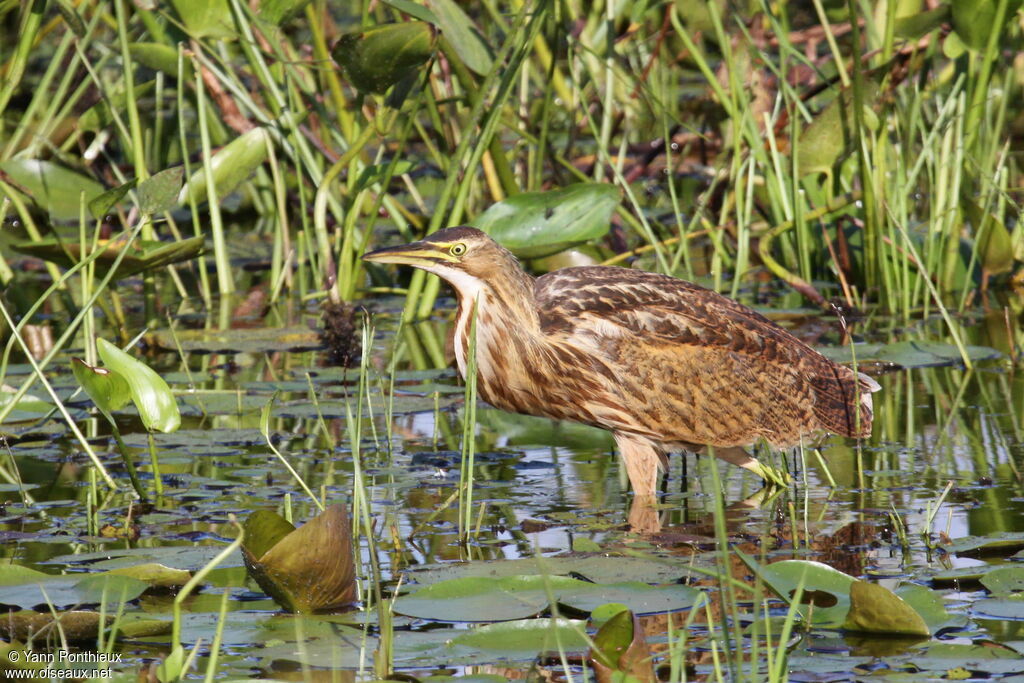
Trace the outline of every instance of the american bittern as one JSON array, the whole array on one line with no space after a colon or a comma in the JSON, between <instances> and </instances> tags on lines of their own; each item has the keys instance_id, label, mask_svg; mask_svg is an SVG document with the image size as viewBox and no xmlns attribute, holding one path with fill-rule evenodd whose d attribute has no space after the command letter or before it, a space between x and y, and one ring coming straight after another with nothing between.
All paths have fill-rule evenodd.
<instances>
[{"instance_id":1,"label":"american bittern","mask_svg":"<svg viewBox=\"0 0 1024 683\"><path fill-rule=\"evenodd\" d=\"M855 437L869 436L872 422L871 393L881 387L872 379L827 359L782 328L739 303L691 283L663 275L617 267L573 267L555 271L535 279L526 273L512 254L481 231L467 226L438 231L423 241L369 252L362 258L372 262L410 265L440 276L454 287L459 301L454 331L454 348L459 371L465 378L472 314L476 306L476 351L479 395L491 405L509 411L581 422L610 430L620 450L635 496L653 498L666 452L713 446L718 457L768 478L772 473L741 448L763 439L777 448L792 446L811 433L825 431Z\"/></svg>"}]
</instances>

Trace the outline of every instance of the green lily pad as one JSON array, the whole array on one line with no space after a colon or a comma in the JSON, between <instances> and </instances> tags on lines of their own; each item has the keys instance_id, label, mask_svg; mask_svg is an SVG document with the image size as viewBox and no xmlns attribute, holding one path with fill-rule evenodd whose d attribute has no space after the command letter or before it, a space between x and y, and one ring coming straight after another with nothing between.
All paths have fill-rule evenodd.
<instances>
[{"instance_id":1,"label":"green lily pad","mask_svg":"<svg viewBox=\"0 0 1024 683\"><path fill-rule=\"evenodd\" d=\"M1007 596L1024 593L1024 565L1010 565L1008 566L996 567L982 576L980 582L994 595Z\"/></svg>"},{"instance_id":2,"label":"green lily pad","mask_svg":"<svg viewBox=\"0 0 1024 683\"><path fill-rule=\"evenodd\" d=\"M1024 620L1024 594L1006 597L996 597L975 601L971 606L971 611L976 617L1015 620Z\"/></svg>"},{"instance_id":3,"label":"green lily pad","mask_svg":"<svg viewBox=\"0 0 1024 683\"><path fill-rule=\"evenodd\" d=\"M946 610L944 601L940 593L926 587L911 583L906 583L899 586L894 593L914 609L927 625L929 632L933 635L948 629L961 629L967 627L968 619L964 614L952 614Z\"/></svg>"},{"instance_id":4,"label":"green lily pad","mask_svg":"<svg viewBox=\"0 0 1024 683\"><path fill-rule=\"evenodd\" d=\"M1008 555L1024 547L1024 532L997 532L983 537L975 536L962 537L942 546L945 551L951 554L966 556L975 556Z\"/></svg>"},{"instance_id":5,"label":"green lily pad","mask_svg":"<svg viewBox=\"0 0 1024 683\"><path fill-rule=\"evenodd\" d=\"M485 232L519 257L526 259L542 258L601 237L609 230L611 216L619 202L619 191L614 185L600 183L582 183L558 190L517 194L493 205L470 224Z\"/></svg>"},{"instance_id":6,"label":"green lily pad","mask_svg":"<svg viewBox=\"0 0 1024 683\"><path fill-rule=\"evenodd\" d=\"M59 609L85 604L98 603L105 599L109 607L123 601L134 600L150 586L146 582L130 577L105 574L85 575L50 575L16 565L0 565L0 604L13 605L26 609L50 604Z\"/></svg>"},{"instance_id":7,"label":"green lily pad","mask_svg":"<svg viewBox=\"0 0 1024 683\"><path fill-rule=\"evenodd\" d=\"M905 368L917 368L961 365L963 361L960 351L955 345L942 342L918 340L909 340L884 345L870 344L861 344L854 347L818 347L818 351L833 361L843 363L852 363L855 355L858 363L869 362L886 363ZM965 352L972 362L996 359L1001 356L1000 352L992 348L981 346L965 346Z\"/></svg>"},{"instance_id":8,"label":"green lily pad","mask_svg":"<svg viewBox=\"0 0 1024 683\"><path fill-rule=\"evenodd\" d=\"M791 600L802 585L801 601L797 608L802 617L814 625L837 627L844 623L850 608L850 590L856 579L823 563L801 560L786 560L766 565L761 565L757 575L783 599Z\"/></svg>"},{"instance_id":9,"label":"green lily pad","mask_svg":"<svg viewBox=\"0 0 1024 683\"><path fill-rule=\"evenodd\" d=\"M447 580L417 590L411 594L399 597L393 606L397 613L416 618L450 621L485 622L512 620L536 615L548 608L552 601L588 612L609 601L621 603L641 614L668 612L690 607L702 596L699 590L683 585L674 585L657 587L637 582L610 584L595 584L564 576L534 576L470 577Z\"/></svg>"},{"instance_id":10,"label":"green lily pad","mask_svg":"<svg viewBox=\"0 0 1024 683\"><path fill-rule=\"evenodd\" d=\"M495 656L502 660L530 660L545 652L572 652L585 650L589 644L584 630L585 622L563 619L528 619L486 625L463 633L450 641L456 651L467 648Z\"/></svg>"}]
</instances>

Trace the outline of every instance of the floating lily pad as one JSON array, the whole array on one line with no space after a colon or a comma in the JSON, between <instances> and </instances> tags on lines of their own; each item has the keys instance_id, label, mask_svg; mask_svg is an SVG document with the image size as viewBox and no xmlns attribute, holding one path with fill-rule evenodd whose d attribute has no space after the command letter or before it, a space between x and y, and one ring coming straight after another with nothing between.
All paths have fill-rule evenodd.
<instances>
[{"instance_id":1,"label":"floating lily pad","mask_svg":"<svg viewBox=\"0 0 1024 683\"><path fill-rule=\"evenodd\" d=\"M584 630L585 622L562 619L527 619L486 625L463 633L450 641L456 651L467 648L495 656L502 660L530 660L545 652L571 652L585 650L589 644Z\"/></svg>"},{"instance_id":2,"label":"floating lily pad","mask_svg":"<svg viewBox=\"0 0 1024 683\"><path fill-rule=\"evenodd\" d=\"M1024 532L998 532L981 537L977 536L962 537L942 546L945 551L951 554L966 556L991 556L995 555L1006 556L1024 547Z\"/></svg>"},{"instance_id":3,"label":"floating lily pad","mask_svg":"<svg viewBox=\"0 0 1024 683\"><path fill-rule=\"evenodd\" d=\"M128 252L121 261L113 279L122 279L144 272L195 258L203 251L205 241L202 235L175 242L145 241L136 240L129 248ZM13 244L12 248L21 253L53 262L63 267L70 267L82 260L82 252L80 243L63 240L47 239L36 242L22 242ZM118 257L124 250L124 243L121 239L107 240L102 246L103 252L94 262L98 272L101 276L105 275Z\"/></svg>"},{"instance_id":4,"label":"floating lily pad","mask_svg":"<svg viewBox=\"0 0 1024 683\"><path fill-rule=\"evenodd\" d=\"M106 574L54 576L16 565L0 565L0 604L15 605L26 609L45 606L50 604L59 609L80 605L98 603L105 599L108 605L135 599L150 586L146 582L130 577Z\"/></svg>"},{"instance_id":5,"label":"floating lily pad","mask_svg":"<svg viewBox=\"0 0 1024 683\"><path fill-rule=\"evenodd\" d=\"M856 579L825 564L802 560L786 560L760 566L759 575L778 595L788 600L794 598L799 588L802 587L801 601L797 608L803 618L818 626L839 626L844 623L850 608L850 590Z\"/></svg>"},{"instance_id":6,"label":"floating lily pad","mask_svg":"<svg viewBox=\"0 0 1024 683\"><path fill-rule=\"evenodd\" d=\"M397 613L412 617L442 621L489 622L517 619L536 615L548 608L552 601L588 612L609 601L621 602L640 614L668 612L691 607L702 594L696 589L678 584L657 587L637 582L610 584L595 584L564 576L534 576L470 577L447 580L417 590L411 594L399 597L394 608Z\"/></svg>"},{"instance_id":7,"label":"floating lily pad","mask_svg":"<svg viewBox=\"0 0 1024 683\"><path fill-rule=\"evenodd\" d=\"M1024 594L1010 597L997 597L979 600L972 604L971 610L974 615L980 617L1013 620L1024 620Z\"/></svg>"},{"instance_id":8,"label":"floating lily pad","mask_svg":"<svg viewBox=\"0 0 1024 683\"><path fill-rule=\"evenodd\" d=\"M852 363L855 355L858 363L872 362L889 364L903 368L917 368L961 365L964 361L959 350L955 345L937 341L909 340L884 345L870 344L860 344L854 347L818 347L818 351L832 360L841 363ZM972 362L977 362L1001 358L1000 352L989 347L979 346L966 346L965 351Z\"/></svg>"},{"instance_id":9,"label":"floating lily pad","mask_svg":"<svg viewBox=\"0 0 1024 683\"><path fill-rule=\"evenodd\" d=\"M967 615L959 614L953 614L946 610L945 603L940 593L926 587L911 583L901 584L894 592L916 611L927 625L929 632L933 635L945 630L966 628L968 621Z\"/></svg>"}]
</instances>

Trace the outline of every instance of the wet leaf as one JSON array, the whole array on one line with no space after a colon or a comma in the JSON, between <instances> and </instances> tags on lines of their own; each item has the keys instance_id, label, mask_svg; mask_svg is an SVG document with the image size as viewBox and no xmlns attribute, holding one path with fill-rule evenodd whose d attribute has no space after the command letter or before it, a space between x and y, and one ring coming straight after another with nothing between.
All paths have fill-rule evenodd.
<instances>
[{"instance_id":1,"label":"wet leaf","mask_svg":"<svg viewBox=\"0 0 1024 683\"><path fill-rule=\"evenodd\" d=\"M615 584L596 584L564 576L529 575L497 577L466 577L439 582L398 598L394 608L397 613L416 618L449 621L484 622L511 620L535 615L548 608L552 596L558 603L588 612L607 602L619 602L641 614L659 613L688 608L700 597L700 591L687 586L675 585L657 587L637 582L627 582Z\"/></svg>"},{"instance_id":2,"label":"wet leaf","mask_svg":"<svg viewBox=\"0 0 1024 683\"><path fill-rule=\"evenodd\" d=\"M47 211L57 221L77 221L80 213L80 197L84 195L85 206L104 192L103 186L90 178L52 162L32 159L10 159L0 163L0 170L10 176L12 180L27 191L37 203Z\"/></svg>"},{"instance_id":3,"label":"wet leaf","mask_svg":"<svg viewBox=\"0 0 1024 683\"><path fill-rule=\"evenodd\" d=\"M936 591L923 586L911 583L901 584L894 592L917 612L927 625L930 633L934 635L943 630L966 628L968 621L967 617L962 614L952 614L946 610L944 601L941 595Z\"/></svg>"},{"instance_id":4,"label":"wet leaf","mask_svg":"<svg viewBox=\"0 0 1024 683\"><path fill-rule=\"evenodd\" d=\"M455 648L469 648L501 656L504 659L533 659L541 652L566 652L583 651L589 646L584 630L585 622L562 619L529 619L487 625L464 632L450 641Z\"/></svg>"},{"instance_id":5,"label":"wet leaf","mask_svg":"<svg viewBox=\"0 0 1024 683\"><path fill-rule=\"evenodd\" d=\"M418 21L382 24L360 31L344 34L332 49L332 57L344 70L349 80L355 88L364 93L381 93L426 64L433 55L436 43L436 32L431 24Z\"/></svg>"},{"instance_id":6,"label":"wet leaf","mask_svg":"<svg viewBox=\"0 0 1024 683\"><path fill-rule=\"evenodd\" d=\"M190 36L197 38L232 38L236 36L236 32L228 0L170 0Z\"/></svg>"},{"instance_id":7,"label":"wet leaf","mask_svg":"<svg viewBox=\"0 0 1024 683\"><path fill-rule=\"evenodd\" d=\"M1018 654L1008 647L992 643L988 646L977 644L934 642L923 645L921 653L912 657L909 662L921 672L936 671L946 672L956 669L983 672L988 675L1014 673L1024 670L1024 660Z\"/></svg>"},{"instance_id":8,"label":"wet leaf","mask_svg":"<svg viewBox=\"0 0 1024 683\"><path fill-rule=\"evenodd\" d=\"M136 240L132 243L129 253L124 256L114 276L115 280L129 277L142 272L193 259L203 251L205 240L202 235L175 242L143 241ZM12 248L19 252L53 262L64 267L70 267L81 260L81 245L77 242L65 242L54 239L47 239L36 242L24 242L13 244ZM116 239L99 244L104 252L94 261L98 275L102 276L107 272L124 248L124 240Z\"/></svg>"},{"instance_id":9,"label":"wet leaf","mask_svg":"<svg viewBox=\"0 0 1024 683\"><path fill-rule=\"evenodd\" d=\"M997 567L986 573L980 578L981 584L994 595L1007 596L1018 594L1024 592L1024 565L1013 565L1009 566Z\"/></svg>"},{"instance_id":10,"label":"wet leaf","mask_svg":"<svg viewBox=\"0 0 1024 683\"><path fill-rule=\"evenodd\" d=\"M852 577L822 563L802 560L786 560L760 566L759 575L777 594L788 600L793 598L801 585L805 594L797 608L803 618L813 624L823 626L839 626L844 623L850 608L850 588L856 580Z\"/></svg>"},{"instance_id":11,"label":"wet leaf","mask_svg":"<svg viewBox=\"0 0 1024 683\"><path fill-rule=\"evenodd\" d=\"M989 38L993 31L1002 32L1006 26L995 26L998 5L1001 0L951 0L951 19L954 30L966 46L975 51L984 51L987 47ZM1021 0L1006 0L1006 13L1004 18L1007 26L1016 20L1017 11L1021 5Z\"/></svg>"},{"instance_id":12,"label":"wet leaf","mask_svg":"<svg viewBox=\"0 0 1024 683\"><path fill-rule=\"evenodd\" d=\"M1015 620L1024 620L1024 595L1015 595L1007 597L997 597L975 601L971 606L971 611L976 617Z\"/></svg>"},{"instance_id":13,"label":"wet leaf","mask_svg":"<svg viewBox=\"0 0 1024 683\"><path fill-rule=\"evenodd\" d=\"M299 15L312 0L261 0L259 4L259 14L260 18L273 24L278 25L285 23Z\"/></svg>"},{"instance_id":14,"label":"wet leaf","mask_svg":"<svg viewBox=\"0 0 1024 683\"><path fill-rule=\"evenodd\" d=\"M217 199L222 200L233 191L244 181L268 158L268 146L272 144L269 133L263 127L256 127L241 135L215 153L210 160ZM208 199L205 168L201 167L190 177L179 193L178 202L184 204L190 196L198 203Z\"/></svg>"},{"instance_id":15,"label":"wet leaf","mask_svg":"<svg viewBox=\"0 0 1024 683\"><path fill-rule=\"evenodd\" d=\"M598 630L593 639L594 644L588 655L588 660L594 670L597 683L610 683L623 680L646 681L652 682L656 680L650 652L646 643L643 629L638 618L631 612L626 610L620 612L610 619Z\"/></svg>"},{"instance_id":16,"label":"wet leaf","mask_svg":"<svg viewBox=\"0 0 1024 683\"><path fill-rule=\"evenodd\" d=\"M487 43L468 16L453 0L431 0L431 8L443 33L456 52L458 56L467 67L479 75L484 76L491 70L493 62Z\"/></svg>"},{"instance_id":17,"label":"wet leaf","mask_svg":"<svg viewBox=\"0 0 1024 683\"><path fill-rule=\"evenodd\" d=\"M126 380L119 374L104 368L90 366L84 361L78 358L72 358L73 375L99 409L109 421L113 422L113 412L122 408L131 401L131 390Z\"/></svg>"},{"instance_id":18,"label":"wet leaf","mask_svg":"<svg viewBox=\"0 0 1024 683\"><path fill-rule=\"evenodd\" d=\"M97 342L97 350L107 369L117 373L126 381L130 388L133 401L147 429L168 432L176 430L180 425L180 413L175 398L165 380L155 371L104 339L100 338Z\"/></svg>"},{"instance_id":19,"label":"wet leaf","mask_svg":"<svg viewBox=\"0 0 1024 683\"><path fill-rule=\"evenodd\" d=\"M960 538L942 546L945 551L951 554L966 556L973 556L1008 555L1024 547L1024 532L997 532L986 536L969 536Z\"/></svg>"},{"instance_id":20,"label":"wet leaf","mask_svg":"<svg viewBox=\"0 0 1024 683\"><path fill-rule=\"evenodd\" d=\"M904 368L938 367L960 365L963 361L959 350L955 345L943 342L920 340L908 340L884 345L866 344L859 344L852 349L848 346L840 347L820 347L816 349L831 360L842 363L852 363L855 355L857 362L873 362L890 364ZM973 362L996 359L1002 356L997 350L982 346L964 346L968 356Z\"/></svg>"},{"instance_id":21,"label":"wet leaf","mask_svg":"<svg viewBox=\"0 0 1024 683\"><path fill-rule=\"evenodd\" d=\"M156 214L171 210L178 204L178 198L184 174L184 167L180 166L158 172L139 184L138 191L140 211L145 214Z\"/></svg>"},{"instance_id":22,"label":"wet leaf","mask_svg":"<svg viewBox=\"0 0 1024 683\"><path fill-rule=\"evenodd\" d=\"M110 573L90 575L78 579L74 586L83 603L99 603L105 600L109 605L135 599L149 588L149 583L134 577Z\"/></svg>"},{"instance_id":23,"label":"wet leaf","mask_svg":"<svg viewBox=\"0 0 1024 683\"><path fill-rule=\"evenodd\" d=\"M99 219L106 215L110 210L114 206L121 201L126 194L137 185L137 179L133 179L125 183L102 193L89 202L88 206L90 213L95 219Z\"/></svg>"},{"instance_id":24,"label":"wet leaf","mask_svg":"<svg viewBox=\"0 0 1024 683\"><path fill-rule=\"evenodd\" d=\"M854 581L850 588L850 607L843 627L848 630L871 633L928 637L930 634L928 627L920 615L909 605L894 593L881 585L865 581Z\"/></svg>"},{"instance_id":25,"label":"wet leaf","mask_svg":"<svg viewBox=\"0 0 1024 683\"><path fill-rule=\"evenodd\" d=\"M619 191L614 185L598 183L582 183L558 190L517 194L493 205L470 224L487 233L519 257L529 259L544 257L601 237L609 230L611 216L619 202Z\"/></svg>"},{"instance_id":26,"label":"wet leaf","mask_svg":"<svg viewBox=\"0 0 1024 683\"><path fill-rule=\"evenodd\" d=\"M0 604L13 605L28 609L52 604L57 610L82 604L98 603L105 599L109 609L120 602L135 599L147 589L149 584L130 577L101 574L91 575L49 575L16 565L0 565Z\"/></svg>"},{"instance_id":27,"label":"wet leaf","mask_svg":"<svg viewBox=\"0 0 1024 683\"><path fill-rule=\"evenodd\" d=\"M350 605L355 599L356 588L349 522L344 506L332 505L314 519L284 536L269 550L257 557L243 545L243 553L250 575L266 593L287 610L303 613L341 609ZM267 535L260 543L265 544L267 538L278 535L284 526L265 517L254 526Z\"/></svg>"}]
</instances>

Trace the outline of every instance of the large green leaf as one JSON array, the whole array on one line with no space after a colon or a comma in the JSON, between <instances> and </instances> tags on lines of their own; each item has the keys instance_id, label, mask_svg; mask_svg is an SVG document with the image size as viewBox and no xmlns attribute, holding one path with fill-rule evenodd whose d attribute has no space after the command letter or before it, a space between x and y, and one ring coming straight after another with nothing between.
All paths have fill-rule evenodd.
<instances>
[{"instance_id":1,"label":"large green leaf","mask_svg":"<svg viewBox=\"0 0 1024 683\"><path fill-rule=\"evenodd\" d=\"M292 19L302 12L312 0L261 0L259 4L259 15L261 19L277 25L284 23Z\"/></svg>"},{"instance_id":2,"label":"large green leaf","mask_svg":"<svg viewBox=\"0 0 1024 683\"><path fill-rule=\"evenodd\" d=\"M930 633L928 626L919 614L907 603L893 592L881 585L865 581L856 580L850 587L850 608L844 625L845 629L868 633L879 633L895 635L928 637Z\"/></svg>"},{"instance_id":3,"label":"large green leaf","mask_svg":"<svg viewBox=\"0 0 1024 683\"><path fill-rule=\"evenodd\" d=\"M180 425L180 413L175 398L165 380L155 371L104 339L97 339L97 350L107 369L122 376L130 387L132 399L146 428L166 432L175 431Z\"/></svg>"},{"instance_id":4,"label":"large green leaf","mask_svg":"<svg viewBox=\"0 0 1024 683\"><path fill-rule=\"evenodd\" d=\"M598 584L563 576L526 575L499 577L469 577L447 580L420 589L409 595L400 597L395 604L395 612L417 618L473 622L512 620L535 615L549 607L552 598L558 603L588 612L607 602L620 602L639 614L662 613L691 607L701 595L698 590L684 585L652 586L637 582Z\"/></svg>"},{"instance_id":5,"label":"large green leaf","mask_svg":"<svg viewBox=\"0 0 1024 683\"><path fill-rule=\"evenodd\" d=\"M52 162L33 159L10 159L0 163L0 171L4 172L16 183L25 189L40 206L50 213L56 221L76 221L80 214L80 199L84 197L86 205L104 192L103 186L95 180Z\"/></svg>"},{"instance_id":6,"label":"large green leaf","mask_svg":"<svg viewBox=\"0 0 1024 683\"><path fill-rule=\"evenodd\" d=\"M15 605L24 608L30 608L50 603L58 609L85 603L98 603L105 599L109 607L121 601L134 600L149 587L148 583L132 577L104 574L83 575L79 574L63 575L50 575L16 565L6 564L0 566L0 604Z\"/></svg>"},{"instance_id":7,"label":"large green leaf","mask_svg":"<svg viewBox=\"0 0 1024 683\"><path fill-rule=\"evenodd\" d=\"M268 157L268 146L272 143L270 135L264 128L258 127L243 134L215 153L210 160L213 176L215 191L218 199L222 199L233 191L257 169ZM200 168L189 179L179 194L178 203L185 203L190 195L197 203L207 199L207 188L205 168Z\"/></svg>"},{"instance_id":8,"label":"large green leaf","mask_svg":"<svg viewBox=\"0 0 1024 683\"><path fill-rule=\"evenodd\" d=\"M505 659L531 659L543 652L564 652L581 651L587 648L588 642L584 629L584 622L564 619L531 619L486 625L461 634L451 640L451 644L457 651L462 648L470 648L498 655Z\"/></svg>"},{"instance_id":9,"label":"large green leaf","mask_svg":"<svg viewBox=\"0 0 1024 683\"><path fill-rule=\"evenodd\" d=\"M833 361L845 363L852 363L855 356L857 363L872 362L885 363L904 368L936 367L962 364L963 360L960 351L955 345L944 342L924 340L906 340L883 345L877 344L861 344L854 347L818 347L818 351ZM966 346L965 350L969 358L974 362L999 358L1001 354L996 350L989 347L977 346Z\"/></svg>"},{"instance_id":10,"label":"large green leaf","mask_svg":"<svg viewBox=\"0 0 1024 683\"><path fill-rule=\"evenodd\" d=\"M798 590L803 588L797 609L803 618L813 624L823 626L838 626L844 623L850 608L850 589L856 579L823 563L801 560L786 560L760 566L758 574L772 590L785 599L790 600L796 597Z\"/></svg>"},{"instance_id":11,"label":"large green leaf","mask_svg":"<svg viewBox=\"0 0 1024 683\"><path fill-rule=\"evenodd\" d=\"M431 0L431 7L444 35L455 50L459 58L470 69L480 75L485 75L491 70L493 62L487 43L468 16L453 0Z\"/></svg>"},{"instance_id":12,"label":"large green leaf","mask_svg":"<svg viewBox=\"0 0 1024 683\"><path fill-rule=\"evenodd\" d=\"M390 87L428 62L433 55L436 43L436 31L430 23L417 21L382 24L364 30L343 35L332 48L332 57L344 70L353 86L361 92L383 93Z\"/></svg>"},{"instance_id":13,"label":"large green leaf","mask_svg":"<svg viewBox=\"0 0 1024 683\"><path fill-rule=\"evenodd\" d=\"M267 594L287 610L302 613L340 609L351 604L356 598L355 572L348 517L343 505L333 505L297 530L275 513L264 511L254 514L246 524L246 538L242 549L247 568L251 576ZM250 543L249 532L255 536Z\"/></svg>"},{"instance_id":14,"label":"large green leaf","mask_svg":"<svg viewBox=\"0 0 1024 683\"><path fill-rule=\"evenodd\" d=\"M72 365L73 373L76 379L96 405L109 421L113 422L112 413L128 404L132 399L130 387L127 382L120 374L104 368L95 367L78 358L72 358Z\"/></svg>"},{"instance_id":15,"label":"large green leaf","mask_svg":"<svg viewBox=\"0 0 1024 683\"><path fill-rule=\"evenodd\" d=\"M489 234L500 243L521 258L541 258L601 237L609 231L611 214L619 203L619 192L612 184L582 183L558 190L517 194L493 205L470 224Z\"/></svg>"}]
</instances>

